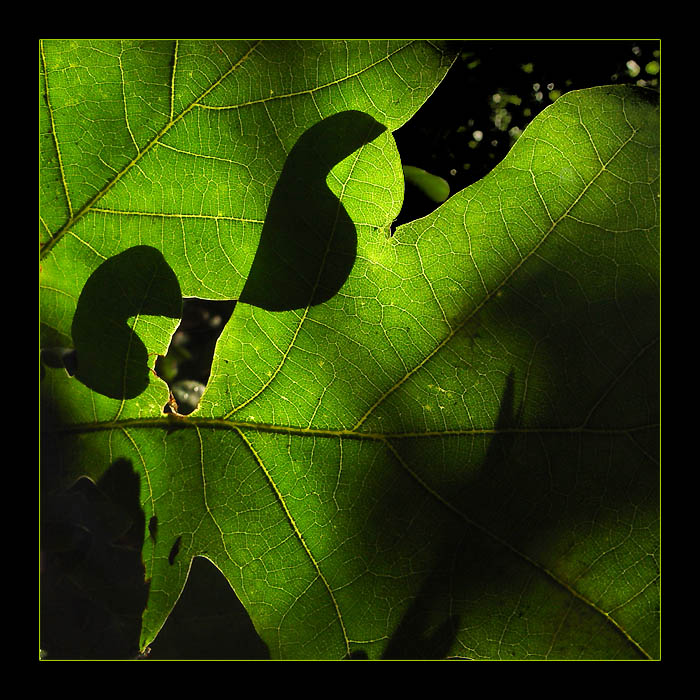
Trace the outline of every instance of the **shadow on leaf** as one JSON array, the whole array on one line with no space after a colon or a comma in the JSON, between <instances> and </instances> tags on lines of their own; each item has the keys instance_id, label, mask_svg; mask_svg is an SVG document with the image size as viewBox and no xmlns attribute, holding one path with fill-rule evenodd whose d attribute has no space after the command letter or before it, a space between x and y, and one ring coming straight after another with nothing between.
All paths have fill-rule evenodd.
<instances>
[{"instance_id":1,"label":"shadow on leaf","mask_svg":"<svg viewBox=\"0 0 700 700\"><path fill-rule=\"evenodd\" d=\"M143 392L149 383L148 351L136 332L139 317L146 315L181 318L182 299L179 283L173 271L157 249L147 246L136 246L108 259L95 270L86 283L79 298L72 325L72 334L77 360L76 377L84 384L100 394L117 399L131 399ZM136 318L133 329L128 323L129 318Z\"/></svg>"},{"instance_id":2,"label":"shadow on leaf","mask_svg":"<svg viewBox=\"0 0 700 700\"><path fill-rule=\"evenodd\" d=\"M387 645L383 655L383 659L404 660L421 660L446 659L450 654L460 628L460 616L450 609L455 589L462 589L468 584L457 572L461 568L457 561L466 555L461 551L465 532L472 529L472 525L464 522L459 526L453 521L443 534L441 545L434 547L438 551L433 564L419 591L404 614ZM514 445L513 435L509 432L518 425L521 411L515 409L514 375L511 371L506 381L492 438L483 461L481 473L490 473L508 461ZM481 561L476 566L483 569L485 563ZM474 569L467 567L472 577Z\"/></svg>"},{"instance_id":3,"label":"shadow on leaf","mask_svg":"<svg viewBox=\"0 0 700 700\"><path fill-rule=\"evenodd\" d=\"M589 300L570 295L543 294L550 280L542 273L518 287L519 293L498 301L503 318L516 318L538 338L547 338L538 348L550 379L549 398L556 410L524 418L523 378L511 370L502 389L498 415L492 431L454 440L445 450L447 467L432 472L433 454L426 441L408 438L392 442L399 463L425 480L445 508L430 508L431 518L415 526L415 534L394 525L403 558L424 547L425 572L416 584L417 593L398 623L385 651L385 658L436 658L447 648L450 635L455 635L448 655L463 658L522 658L605 659L615 653L624 658L645 658L642 647L654 658L658 641L650 636L638 648L606 617L573 593L550 571L564 572L563 581L575 580L588 572L579 552L606 512L616 513L630 503L646 505L634 516L651 523L656 519L658 436L652 420L658 413L658 394L652 385L658 369L658 344L649 341L631 365L619 349L631 346L624 333L628 326L615 322L617 314L646 338L653 338L656 320L653 290L600 302L592 314ZM392 486L393 501L382 505L393 514L377 520L376 529L388 530L407 511L418 513L429 500ZM546 609L555 643L538 649L527 630L533 619L546 620L541 610ZM480 631L484 620L500 615L505 609L509 620L499 644L484 639ZM562 425L576 425L578 404L591 432L551 430ZM609 429L620 424L619 415L642 427L629 433ZM620 367L612 390L600 366ZM644 559L647 577L657 553L651 548ZM595 358L582 351L581 347L596 347ZM551 276L563 294L561 276ZM630 534L621 527L623 541ZM588 338L589 346L577 341Z\"/></svg>"},{"instance_id":4,"label":"shadow on leaf","mask_svg":"<svg viewBox=\"0 0 700 700\"><path fill-rule=\"evenodd\" d=\"M357 238L354 223L340 201L327 185L327 178L333 167L381 134L386 128L367 114L357 111L346 111L331 116L317 123L302 135L290 152L270 200L259 246L239 301L271 311L285 311L322 303L337 293L347 279L356 258Z\"/></svg>"},{"instance_id":5,"label":"shadow on leaf","mask_svg":"<svg viewBox=\"0 0 700 700\"><path fill-rule=\"evenodd\" d=\"M137 652L142 613L146 604L149 586L145 583L142 554L145 520L139 497L140 479L129 460L119 459L112 463L96 484L84 476L67 490L45 494L42 500L41 647L46 659L118 659L133 658Z\"/></svg>"}]
</instances>

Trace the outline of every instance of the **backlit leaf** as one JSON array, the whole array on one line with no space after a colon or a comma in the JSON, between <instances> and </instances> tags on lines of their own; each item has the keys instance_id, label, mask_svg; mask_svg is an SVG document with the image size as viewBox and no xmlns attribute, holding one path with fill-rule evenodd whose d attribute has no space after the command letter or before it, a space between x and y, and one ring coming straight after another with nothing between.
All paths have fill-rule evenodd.
<instances>
[{"instance_id":1,"label":"backlit leaf","mask_svg":"<svg viewBox=\"0 0 700 700\"><path fill-rule=\"evenodd\" d=\"M604 87L564 94L526 129L507 158L487 177L450 198L432 214L389 233L403 201L403 172L392 134L426 101L451 64L451 46L426 42L195 42L45 41L41 44L42 139L41 276L42 345L77 348L77 375L46 366L42 383L44 480L62 485L83 474L97 480L127 462L138 477L144 521L142 555L149 588L139 647L153 643L180 595L195 555L209 558L229 580L273 658L325 658L623 659L658 658L658 244L658 115L654 93L636 88ZM182 296L240 300L217 345L210 380L198 409L186 418L162 414L169 390L144 364L143 355L164 354L177 324L175 279ZM105 330L116 317L129 341L121 348ZM81 345L93 348L89 372L81 375ZM99 379L99 353L104 354L107 387Z\"/></svg>"}]
</instances>

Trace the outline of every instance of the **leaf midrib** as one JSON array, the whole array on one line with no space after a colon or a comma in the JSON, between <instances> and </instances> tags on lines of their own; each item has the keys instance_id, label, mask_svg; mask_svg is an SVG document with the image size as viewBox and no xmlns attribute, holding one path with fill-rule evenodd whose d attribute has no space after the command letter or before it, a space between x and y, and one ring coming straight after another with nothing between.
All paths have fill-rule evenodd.
<instances>
[{"instance_id":1,"label":"leaf midrib","mask_svg":"<svg viewBox=\"0 0 700 700\"><path fill-rule=\"evenodd\" d=\"M572 435L625 435L658 428L658 423L649 423L613 428L595 428L582 425L575 426L484 428L447 429L430 431L380 432L349 429L332 429L273 424L241 420L237 421L228 419L193 416L174 416L170 414L166 416L132 418L65 425L52 429L52 433L69 434L97 432L126 428L143 428L173 430L199 427L213 429L235 430L242 429L293 436L340 438L371 441L489 435L493 436L522 434L535 435L567 434Z\"/></svg>"},{"instance_id":2,"label":"leaf midrib","mask_svg":"<svg viewBox=\"0 0 700 700\"><path fill-rule=\"evenodd\" d=\"M647 651L607 612L573 588L549 568L518 549L498 535L474 520L434 489L408 465L391 442L402 438L433 437L428 433L406 433L388 434L366 433L347 430L336 431L319 429L297 428L206 418L169 417L154 419L130 419L66 427L58 432L86 432L118 429L130 436L126 428L194 429L201 440L200 428L234 430L252 453L279 501L293 530L320 578L330 597L335 608L345 644L349 647L349 639L340 608L329 583L303 537L277 486L252 445L245 435L245 430L302 436L369 440L382 443L411 478L445 508L468 525L498 544L548 578L558 586L602 617L606 624L610 624L635 650L646 658L651 659ZM651 429L657 429L659 425L649 424L630 428L610 429L595 429L582 426L574 428L508 428L455 431L448 434L459 435L558 434L624 435ZM444 436L445 431L433 435Z\"/></svg>"}]
</instances>

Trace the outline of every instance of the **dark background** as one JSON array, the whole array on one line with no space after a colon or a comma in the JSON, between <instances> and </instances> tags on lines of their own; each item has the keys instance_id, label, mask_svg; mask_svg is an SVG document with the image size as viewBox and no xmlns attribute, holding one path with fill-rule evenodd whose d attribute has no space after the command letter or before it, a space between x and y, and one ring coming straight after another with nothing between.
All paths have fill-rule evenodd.
<instances>
[{"instance_id":1,"label":"dark background","mask_svg":"<svg viewBox=\"0 0 700 700\"><path fill-rule=\"evenodd\" d=\"M559 96L571 90L610 84L634 84L659 89L660 41L608 40L556 40L522 41L463 41L460 56L432 96L409 122L394 133L403 164L417 166L446 179L453 194L484 177L504 158L519 135L531 120ZM406 193L406 200L397 225L427 214L436 206L409 187Z\"/></svg>"},{"instance_id":2,"label":"dark background","mask_svg":"<svg viewBox=\"0 0 700 700\"><path fill-rule=\"evenodd\" d=\"M560 95L571 90L607 84L636 84L659 90L659 41L612 40L598 41L503 41L460 42L460 56L434 94L409 122L394 133L403 164L417 166L446 179L453 194L485 176L501 161L530 121ZM66 493L44 499L42 506L42 578L41 637L42 659L136 658L140 612L145 602L140 553L145 528L139 510L131 465L117 463L97 485L83 479ZM151 650L150 659L265 659L268 652L253 630L250 620L222 575L208 561L196 558L184 593ZM183 320L166 358L160 359L155 368L171 386L182 414L192 412L208 379L216 341L236 303L187 300L184 306ZM395 226L425 215L439 206L408 184L403 208Z\"/></svg>"}]
</instances>

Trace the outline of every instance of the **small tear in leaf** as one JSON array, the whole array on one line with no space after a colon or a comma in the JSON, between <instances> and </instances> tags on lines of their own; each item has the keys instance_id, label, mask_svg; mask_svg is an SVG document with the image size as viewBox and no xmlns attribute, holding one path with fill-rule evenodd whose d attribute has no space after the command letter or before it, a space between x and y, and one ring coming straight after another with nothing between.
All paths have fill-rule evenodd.
<instances>
[{"instance_id":1,"label":"small tear in leaf","mask_svg":"<svg viewBox=\"0 0 700 700\"><path fill-rule=\"evenodd\" d=\"M168 558L169 564L173 565L176 557L179 551L182 537L180 535L175 541L170 551Z\"/></svg>"},{"instance_id":2,"label":"small tear in leaf","mask_svg":"<svg viewBox=\"0 0 700 700\"><path fill-rule=\"evenodd\" d=\"M155 544L157 537L157 533L158 519L155 515L150 518L148 526L149 531L149 535Z\"/></svg>"}]
</instances>

